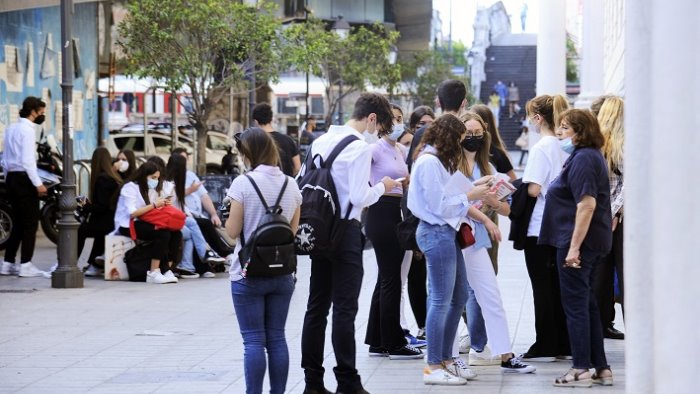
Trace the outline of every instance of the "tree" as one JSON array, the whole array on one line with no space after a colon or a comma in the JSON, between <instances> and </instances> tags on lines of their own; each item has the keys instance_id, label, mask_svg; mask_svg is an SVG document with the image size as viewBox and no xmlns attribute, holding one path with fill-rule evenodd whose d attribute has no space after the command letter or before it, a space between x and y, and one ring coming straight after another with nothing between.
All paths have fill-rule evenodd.
<instances>
[{"instance_id":1,"label":"tree","mask_svg":"<svg viewBox=\"0 0 700 394\"><path fill-rule=\"evenodd\" d=\"M256 7L229 0L141 0L128 2L128 15L118 28L121 39L118 44L125 53L128 73L142 77L150 77L159 81L171 91L186 87L190 91L193 109L187 116L197 133L198 149L197 171L204 174L206 167L206 154L207 122L215 105L233 86L239 94L255 87L245 82L254 79L264 83L277 77L281 63L281 42L278 32L281 25L272 14L272 4L261 0Z\"/></svg>"},{"instance_id":2,"label":"tree","mask_svg":"<svg viewBox=\"0 0 700 394\"><path fill-rule=\"evenodd\" d=\"M399 32L387 30L383 25L378 23L368 28L362 26L354 28L348 38L342 38L330 30L325 22L316 18L311 18L305 23L294 24L284 31L284 38L287 43L285 51L289 64L301 72L307 72L322 79L329 106L325 114L326 124L332 124L332 116L337 109L340 100L353 93L365 89L368 83L376 87L386 87L391 91L395 88L401 78L398 64L390 64L388 57L391 47L398 40ZM342 83L343 87L342 94L336 88Z\"/></svg>"},{"instance_id":3,"label":"tree","mask_svg":"<svg viewBox=\"0 0 700 394\"><path fill-rule=\"evenodd\" d=\"M460 79L464 81L466 86L470 86L469 81L452 73L452 67L446 57L446 54L437 50L430 50L417 52L402 60L401 65L401 78L413 99L415 105L424 105L433 106L436 95L436 89L441 82L447 79Z\"/></svg>"},{"instance_id":4,"label":"tree","mask_svg":"<svg viewBox=\"0 0 700 394\"><path fill-rule=\"evenodd\" d=\"M578 54L575 43L569 34L567 34L566 43L566 81L574 83L579 82L578 59Z\"/></svg>"}]
</instances>

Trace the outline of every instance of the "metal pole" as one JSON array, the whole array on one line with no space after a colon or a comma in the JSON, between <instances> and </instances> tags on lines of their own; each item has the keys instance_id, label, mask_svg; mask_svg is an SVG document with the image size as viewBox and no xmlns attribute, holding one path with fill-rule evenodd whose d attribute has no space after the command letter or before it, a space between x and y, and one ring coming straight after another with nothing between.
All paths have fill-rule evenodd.
<instances>
[{"instance_id":1,"label":"metal pole","mask_svg":"<svg viewBox=\"0 0 700 394\"><path fill-rule=\"evenodd\" d=\"M307 69L305 74L306 82L305 107L306 105L305 117L304 121L308 122L310 111L309 106L310 108L309 97L309 70ZM308 0L307 0L304 7L305 13L305 23L308 28L308 21L309 13L308 4ZM302 130L299 131L299 136L301 136Z\"/></svg>"},{"instance_id":2,"label":"metal pole","mask_svg":"<svg viewBox=\"0 0 700 394\"><path fill-rule=\"evenodd\" d=\"M177 105L176 94L177 94L174 89L171 93L170 99L171 121L171 129L172 149L178 148L178 133L179 131L177 125L177 113L176 109Z\"/></svg>"},{"instance_id":3,"label":"metal pole","mask_svg":"<svg viewBox=\"0 0 700 394\"><path fill-rule=\"evenodd\" d=\"M338 123L339 125L343 125L343 110L342 106L343 86L343 82L342 77L339 82L339 89L338 110Z\"/></svg>"},{"instance_id":4,"label":"metal pole","mask_svg":"<svg viewBox=\"0 0 700 394\"><path fill-rule=\"evenodd\" d=\"M52 276L52 288L83 288L83 275L77 266L77 231L79 224L74 217L73 213L76 207L75 198L76 194L75 175L73 168L73 121L71 117L73 80L73 57L72 24L73 0L61 0L60 10L61 14L62 70L62 80L61 84L63 105L63 123L62 127L63 139L63 175L59 205L60 209L60 218L58 222L59 235L58 252L58 266Z\"/></svg>"},{"instance_id":5,"label":"metal pole","mask_svg":"<svg viewBox=\"0 0 700 394\"><path fill-rule=\"evenodd\" d=\"M251 90L249 94L249 119L248 117L249 122L248 127L253 127L253 109L256 104L256 86L255 63L255 59L252 55L251 60L252 65L250 71L250 80Z\"/></svg>"}]
</instances>

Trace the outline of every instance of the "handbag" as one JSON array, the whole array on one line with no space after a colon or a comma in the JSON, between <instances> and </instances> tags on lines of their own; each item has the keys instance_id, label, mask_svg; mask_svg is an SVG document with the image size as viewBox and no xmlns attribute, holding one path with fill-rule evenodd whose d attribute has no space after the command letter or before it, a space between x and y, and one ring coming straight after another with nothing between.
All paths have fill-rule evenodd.
<instances>
[{"instance_id":1,"label":"handbag","mask_svg":"<svg viewBox=\"0 0 700 394\"><path fill-rule=\"evenodd\" d=\"M404 220L396 225L396 229L397 239L400 247L404 250L419 250L416 239L416 233L418 225L420 221L417 217L409 213Z\"/></svg>"},{"instance_id":2,"label":"handbag","mask_svg":"<svg viewBox=\"0 0 700 394\"><path fill-rule=\"evenodd\" d=\"M184 212L172 206L164 206L164 207L153 209L139 216L138 219L151 224L155 226L155 230L163 229L173 231L180 231L185 225L186 216ZM132 219L130 223L130 234L132 239L136 241L136 233L134 225L134 219Z\"/></svg>"},{"instance_id":3,"label":"handbag","mask_svg":"<svg viewBox=\"0 0 700 394\"><path fill-rule=\"evenodd\" d=\"M475 244L475 240L474 236L472 232L472 228L466 223L462 223L456 235L457 241L461 249L464 249Z\"/></svg>"}]
</instances>

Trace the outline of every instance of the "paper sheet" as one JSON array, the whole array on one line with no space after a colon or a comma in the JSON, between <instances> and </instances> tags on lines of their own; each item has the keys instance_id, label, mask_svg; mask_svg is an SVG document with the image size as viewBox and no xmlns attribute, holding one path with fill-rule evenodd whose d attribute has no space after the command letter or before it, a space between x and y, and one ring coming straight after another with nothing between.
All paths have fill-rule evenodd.
<instances>
[{"instance_id":1,"label":"paper sheet","mask_svg":"<svg viewBox=\"0 0 700 394\"><path fill-rule=\"evenodd\" d=\"M11 104L9 108L9 114L10 120L9 124L11 124L19 121L19 106L17 105Z\"/></svg>"},{"instance_id":2,"label":"paper sheet","mask_svg":"<svg viewBox=\"0 0 700 394\"><path fill-rule=\"evenodd\" d=\"M62 102L63 101L57 100L54 106L55 109L54 114L55 121L54 126L56 131L57 139L62 140L63 121Z\"/></svg>"},{"instance_id":3,"label":"paper sheet","mask_svg":"<svg viewBox=\"0 0 700 394\"><path fill-rule=\"evenodd\" d=\"M17 57L18 52L16 47L9 45L5 45L4 49L5 55L5 74L6 87L8 92L22 92L22 87L23 75L20 71L20 61L22 60Z\"/></svg>"},{"instance_id":4,"label":"paper sheet","mask_svg":"<svg viewBox=\"0 0 700 394\"><path fill-rule=\"evenodd\" d=\"M470 180L460 171L456 171L449 179L445 186L444 191L445 195L449 197L454 196L460 194L465 194L472 190L474 186Z\"/></svg>"},{"instance_id":5,"label":"paper sheet","mask_svg":"<svg viewBox=\"0 0 700 394\"><path fill-rule=\"evenodd\" d=\"M27 75L26 83L27 87L34 87L35 85L34 75L35 71L34 60L34 50L32 42L27 42L26 70L26 77Z\"/></svg>"},{"instance_id":6,"label":"paper sheet","mask_svg":"<svg viewBox=\"0 0 700 394\"><path fill-rule=\"evenodd\" d=\"M78 90L73 91L72 100L73 113L71 113L72 121L73 126L74 130L80 131L84 129L83 116L83 92Z\"/></svg>"}]
</instances>

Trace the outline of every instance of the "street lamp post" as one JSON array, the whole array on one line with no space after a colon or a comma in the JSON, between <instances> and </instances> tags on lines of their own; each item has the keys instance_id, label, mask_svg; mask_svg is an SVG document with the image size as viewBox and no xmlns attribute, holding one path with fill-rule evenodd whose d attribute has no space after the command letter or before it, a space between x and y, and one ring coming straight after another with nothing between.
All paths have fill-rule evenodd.
<instances>
[{"instance_id":1,"label":"street lamp post","mask_svg":"<svg viewBox=\"0 0 700 394\"><path fill-rule=\"evenodd\" d=\"M332 30L341 40L345 40L348 36L350 32L350 26L348 22L344 20L342 16L339 15L337 19L333 25ZM342 103L343 89L343 85L342 70L339 70L339 88L338 111L338 124L342 125L344 116L343 115Z\"/></svg>"},{"instance_id":2,"label":"street lamp post","mask_svg":"<svg viewBox=\"0 0 700 394\"><path fill-rule=\"evenodd\" d=\"M397 60L398 54L398 49L395 45L391 45L388 52L387 57L388 62L391 66L395 65ZM392 83L389 88L390 88L389 95L390 95L389 99L393 101L393 94L394 88L393 83Z\"/></svg>"},{"instance_id":3,"label":"street lamp post","mask_svg":"<svg viewBox=\"0 0 700 394\"><path fill-rule=\"evenodd\" d=\"M62 111L63 123L62 127L63 145L63 175L61 187L61 195L59 204L60 210L60 218L58 222L59 235L58 252L58 266L52 275L52 288L83 288L83 275L77 266L77 230L79 225L73 214L76 207L75 198L76 194L75 175L73 168L73 119L71 118L72 104L73 72L73 51L72 26L73 0L61 0L60 6L61 16L62 78L61 82L63 106Z\"/></svg>"}]
</instances>

